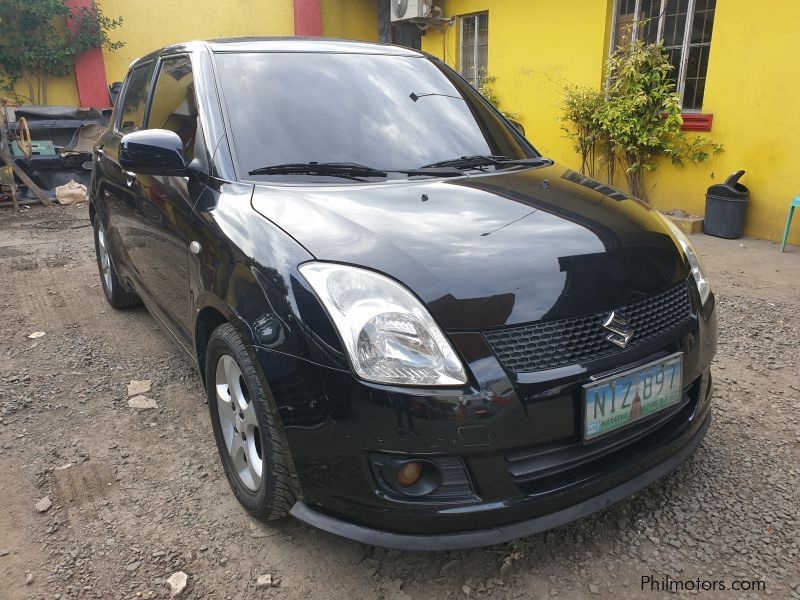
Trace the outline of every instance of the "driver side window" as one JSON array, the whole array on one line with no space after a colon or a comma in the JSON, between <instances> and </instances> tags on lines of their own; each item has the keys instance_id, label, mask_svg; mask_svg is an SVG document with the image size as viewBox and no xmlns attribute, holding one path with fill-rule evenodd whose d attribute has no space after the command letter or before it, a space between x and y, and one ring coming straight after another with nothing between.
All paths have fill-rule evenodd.
<instances>
[{"instance_id":1,"label":"driver side window","mask_svg":"<svg viewBox=\"0 0 800 600\"><path fill-rule=\"evenodd\" d=\"M148 119L147 129L165 129L175 132L182 140L185 158L191 161L194 157L194 151L198 114L195 96L191 61L188 56L180 56L162 60Z\"/></svg>"},{"instance_id":2,"label":"driver side window","mask_svg":"<svg viewBox=\"0 0 800 600\"><path fill-rule=\"evenodd\" d=\"M145 65L134 68L129 75L129 81L123 102L119 127L120 133L125 134L137 131L143 128L144 119L147 102L150 93L152 76L155 65L154 61Z\"/></svg>"}]
</instances>

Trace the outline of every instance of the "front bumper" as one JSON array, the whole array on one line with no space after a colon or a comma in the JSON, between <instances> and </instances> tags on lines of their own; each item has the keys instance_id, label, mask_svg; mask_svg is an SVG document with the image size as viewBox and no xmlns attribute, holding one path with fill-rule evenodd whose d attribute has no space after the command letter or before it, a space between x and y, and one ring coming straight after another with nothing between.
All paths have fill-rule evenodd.
<instances>
[{"instance_id":1,"label":"front bumper","mask_svg":"<svg viewBox=\"0 0 800 600\"><path fill-rule=\"evenodd\" d=\"M291 515L301 521L328 532L362 543L387 548L408 551L435 551L464 549L498 544L551 529L594 513L622 500L650 485L676 468L693 453L704 437L711 420L709 412L687 443L666 459L630 480L586 500L551 513L523 521L479 530L459 531L447 534L411 535L379 530L344 521L317 511L300 500L291 508Z\"/></svg>"},{"instance_id":2,"label":"front bumper","mask_svg":"<svg viewBox=\"0 0 800 600\"><path fill-rule=\"evenodd\" d=\"M295 517L325 530L366 543L395 548L437 550L493 544L558 526L611 505L665 475L688 457L702 440L710 419L711 380L709 367L716 349L716 317L712 303L681 330L608 360L518 378L504 371L478 332L449 335L475 377L466 388L421 391L364 383L349 373L257 346L256 352L279 410L302 489L300 500L291 511ZM583 445L579 390L588 378L678 352L684 352L684 402L659 417L600 442ZM369 457L376 453L387 456L462 460L475 491L472 498L396 498L381 488L372 471Z\"/></svg>"}]
</instances>

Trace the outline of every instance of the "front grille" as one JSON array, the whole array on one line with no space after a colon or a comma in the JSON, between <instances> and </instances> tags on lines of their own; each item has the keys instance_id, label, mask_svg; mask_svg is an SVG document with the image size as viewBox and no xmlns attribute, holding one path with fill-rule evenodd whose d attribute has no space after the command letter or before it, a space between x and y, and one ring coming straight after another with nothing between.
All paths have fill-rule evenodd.
<instances>
[{"instance_id":1,"label":"front grille","mask_svg":"<svg viewBox=\"0 0 800 600\"><path fill-rule=\"evenodd\" d=\"M554 321L545 321L506 329L483 332L485 337L500 362L507 370L517 373L538 371L576 364L581 364L618 353L623 350L606 340L610 332L602 326L611 312L607 311ZM636 332L624 350L631 349L681 325L691 318L692 310L687 281L683 282L663 292L645 299L614 309L619 314L630 320L630 327Z\"/></svg>"}]
</instances>

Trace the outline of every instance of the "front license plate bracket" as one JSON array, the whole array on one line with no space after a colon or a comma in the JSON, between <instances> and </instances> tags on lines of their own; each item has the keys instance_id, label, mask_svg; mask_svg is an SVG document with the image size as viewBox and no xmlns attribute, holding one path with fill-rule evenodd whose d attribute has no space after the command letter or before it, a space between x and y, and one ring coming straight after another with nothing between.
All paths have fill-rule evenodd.
<instances>
[{"instance_id":1,"label":"front license plate bracket","mask_svg":"<svg viewBox=\"0 0 800 600\"><path fill-rule=\"evenodd\" d=\"M583 441L588 442L593 441L613 432L622 430L679 403L683 396L683 352L679 352L583 385L582 397L583 415Z\"/></svg>"}]
</instances>

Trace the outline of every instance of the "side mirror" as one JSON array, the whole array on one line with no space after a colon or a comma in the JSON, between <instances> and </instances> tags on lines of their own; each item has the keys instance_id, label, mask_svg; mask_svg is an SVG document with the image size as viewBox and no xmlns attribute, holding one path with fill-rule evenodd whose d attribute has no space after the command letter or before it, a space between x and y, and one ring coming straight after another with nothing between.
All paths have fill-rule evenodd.
<instances>
[{"instance_id":1,"label":"side mirror","mask_svg":"<svg viewBox=\"0 0 800 600\"><path fill-rule=\"evenodd\" d=\"M521 123L520 123L514 119L513 119L508 118L509 122L520 132L524 138L525 135L525 130Z\"/></svg>"},{"instance_id":2,"label":"side mirror","mask_svg":"<svg viewBox=\"0 0 800 600\"><path fill-rule=\"evenodd\" d=\"M183 144L180 138L175 132L161 129L150 129L131 133L124 135L121 141L119 156L120 166L127 171L139 174L160 175L185 175L188 165L183 150Z\"/></svg>"},{"instance_id":3,"label":"side mirror","mask_svg":"<svg viewBox=\"0 0 800 600\"><path fill-rule=\"evenodd\" d=\"M122 88L122 82L117 81L112 83L109 87L109 94L112 106L116 106L116 103Z\"/></svg>"}]
</instances>

